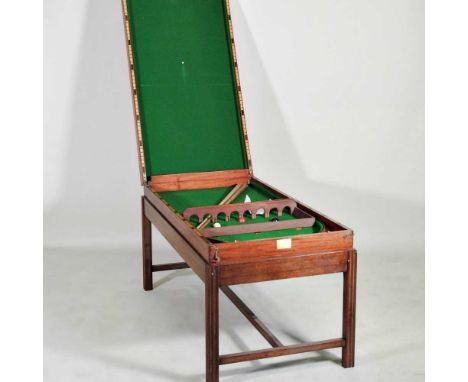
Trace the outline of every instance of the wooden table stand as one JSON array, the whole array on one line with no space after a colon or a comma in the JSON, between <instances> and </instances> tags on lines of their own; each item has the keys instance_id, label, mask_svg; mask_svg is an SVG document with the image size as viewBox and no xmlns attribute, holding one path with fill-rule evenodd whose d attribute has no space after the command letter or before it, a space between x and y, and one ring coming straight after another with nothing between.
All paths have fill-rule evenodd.
<instances>
[{"instance_id":1,"label":"wooden table stand","mask_svg":"<svg viewBox=\"0 0 468 382\"><path fill-rule=\"evenodd\" d=\"M266 258L262 261L255 261L248 266L230 265L223 265L219 263L216 252L211 254L211 261L205 261L183 237L178 234L172 225L144 195L142 198L143 288L148 291L153 289L153 272L190 268L198 275L205 284L206 357L206 382L219 382L219 366L228 364L342 347L342 366L346 368L354 367L355 339L356 291L357 251L351 250L313 253L276 259ZM344 277L343 290L343 337L314 342L285 346L281 342L228 286L236 284L334 273L342 272ZM219 290L225 294L272 347L265 349L223 355L219 354ZM171 244L185 261L177 263L153 265L151 223L155 226Z\"/></svg>"},{"instance_id":2,"label":"wooden table stand","mask_svg":"<svg viewBox=\"0 0 468 382\"><path fill-rule=\"evenodd\" d=\"M256 178L253 171L235 42L234 29L229 0L175 1L122 0L125 41L127 50L141 184L145 190L141 200L142 218L143 285L146 291L153 290L153 272L190 268L205 284L206 356L206 381L218 382L220 365L342 347L342 366L354 367L356 296L356 254L352 230ZM339 338L289 346L285 346L240 299L229 286L235 285L343 272L343 335ZM223 355L219 355L219 294L221 290L266 340L272 348ZM154 264L152 252L152 224L156 227L182 258L182 262L167 264ZM326 163L326 158L317 158L317 166Z\"/></svg>"}]
</instances>

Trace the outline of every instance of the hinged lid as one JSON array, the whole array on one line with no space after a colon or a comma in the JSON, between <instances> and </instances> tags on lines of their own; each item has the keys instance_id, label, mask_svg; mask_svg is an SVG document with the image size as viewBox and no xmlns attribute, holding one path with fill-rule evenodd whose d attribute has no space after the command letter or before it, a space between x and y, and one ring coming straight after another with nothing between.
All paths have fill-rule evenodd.
<instances>
[{"instance_id":1,"label":"hinged lid","mask_svg":"<svg viewBox=\"0 0 468 382\"><path fill-rule=\"evenodd\" d=\"M155 175L247 169L251 167L239 81L228 1L222 0L123 0L137 131L142 177L143 182Z\"/></svg>"}]
</instances>

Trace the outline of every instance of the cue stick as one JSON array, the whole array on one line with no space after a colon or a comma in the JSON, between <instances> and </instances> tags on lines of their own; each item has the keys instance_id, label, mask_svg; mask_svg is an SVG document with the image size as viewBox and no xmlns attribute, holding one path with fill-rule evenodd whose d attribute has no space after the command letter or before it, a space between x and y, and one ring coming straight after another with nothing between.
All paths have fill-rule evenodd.
<instances>
[{"instance_id":1,"label":"cue stick","mask_svg":"<svg viewBox=\"0 0 468 382\"><path fill-rule=\"evenodd\" d=\"M229 193L218 205L222 205L229 204L236 198L247 188L248 184L237 184ZM212 216L209 216L203 220L196 228L200 230L204 228L210 223L211 217Z\"/></svg>"}]
</instances>

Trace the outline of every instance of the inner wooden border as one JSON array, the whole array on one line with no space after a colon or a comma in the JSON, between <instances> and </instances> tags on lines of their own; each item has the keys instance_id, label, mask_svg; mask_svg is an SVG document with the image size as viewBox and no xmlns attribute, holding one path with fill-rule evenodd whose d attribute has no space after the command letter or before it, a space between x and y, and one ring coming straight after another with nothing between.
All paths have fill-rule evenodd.
<instances>
[{"instance_id":1,"label":"inner wooden border","mask_svg":"<svg viewBox=\"0 0 468 382\"><path fill-rule=\"evenodd\" d=\"M150 186L153 192L177 191L184 190L201 189L233 186L239 184L249 184L251 177L249 169L241 169L239 170L232 170L205 172L193 173L186 173L163 175L152 176L150 182Z\"/></svg>"}]
</instances>

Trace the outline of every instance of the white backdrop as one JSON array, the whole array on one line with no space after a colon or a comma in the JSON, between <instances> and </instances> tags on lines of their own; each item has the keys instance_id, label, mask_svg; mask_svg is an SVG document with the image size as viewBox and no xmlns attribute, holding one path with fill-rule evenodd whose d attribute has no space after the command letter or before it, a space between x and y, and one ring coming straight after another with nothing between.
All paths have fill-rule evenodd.
<instances>
[{"instance_id":1,"label":"white backdrop","mask_svg":"<svg viewBox=\"0 0 468 382\"><path fill-rule=\"evenodd\" d=\"M424 0L232 0L234 27L255 175L354 229L359 256L358 275L357 367L349 371L339 367L339 352L322 352L285 361L273 360L222 369L221 375L231 381L282 381L287 380L346 381L416 382L424 379ZM120 0L46 0L45 5L44 274L44 373L46 381L203 381L204 366L203 289L198 279L183 270L155 276L155 290L147 294L141 291L140 216L140 187ZM286 343L337 337L341 323L341 278L334 275L256 284L236 288ZM220 303L222 320L221 339L223 353L266 347L242 318L223 299ZM178 261L173 249L158 235L154 236L155 262Z\"/></svg>"}]
</instances>

